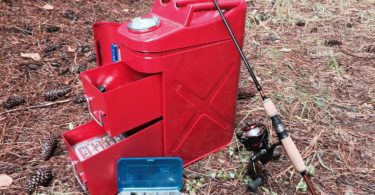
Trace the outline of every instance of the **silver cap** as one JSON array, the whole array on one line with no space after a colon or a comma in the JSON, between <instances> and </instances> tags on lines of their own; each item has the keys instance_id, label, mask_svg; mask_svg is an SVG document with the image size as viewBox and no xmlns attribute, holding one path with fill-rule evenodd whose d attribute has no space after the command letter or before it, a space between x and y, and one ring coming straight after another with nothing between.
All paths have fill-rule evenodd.
<instances>
[{"instance_id":1,"label":"silver cap","mask_svg":"<svg viewBox=\"0 0 375 195\"><path fill-rule=\"evenodd\" d=\"M128 27L131 31L138 32L145 32L160 25L160 20L157 16L153 16L148 18L143 18L139 17L132 19L130 23L129 22Z\"/></svg>"}]
</instances>

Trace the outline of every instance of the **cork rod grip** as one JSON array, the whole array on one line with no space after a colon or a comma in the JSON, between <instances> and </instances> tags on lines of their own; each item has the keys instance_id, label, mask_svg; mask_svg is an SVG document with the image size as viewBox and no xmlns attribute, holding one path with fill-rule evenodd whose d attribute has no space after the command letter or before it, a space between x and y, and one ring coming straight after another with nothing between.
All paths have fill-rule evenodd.
<instances>
[{"instance_id":1,"label":"cork rod grip","mask_svg":"<svg viewBox=\"0 0 375 195\"><path fill-rule=\"evenodd\" d=\"M263 102L263 106L269 118L270 116L270 118L278 114L278 112L275 105L273 103L271 99L265 99Z\"/></svg>"},{"instance_id":2,"label":"cork rod grip","mask_svg":"<svg viewBox=\"0 0 375 195\"><path fill-rule=\"evenodd\" d=\"M302 172L306 170L306 167L300 153L292 140L290 136L287 137L281 140L281 142L290 160L294 166L297 171Z\"/></svg>"}]
</instances>

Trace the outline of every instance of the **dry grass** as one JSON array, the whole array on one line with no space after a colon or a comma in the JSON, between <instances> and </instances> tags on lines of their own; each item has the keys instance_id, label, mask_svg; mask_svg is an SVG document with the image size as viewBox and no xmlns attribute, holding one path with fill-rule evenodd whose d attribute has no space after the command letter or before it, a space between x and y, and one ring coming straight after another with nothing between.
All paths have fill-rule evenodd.
<instances>
[{"instance_id":1,"label":"dry grass","mask_svg":"<svg viewBox=\"0 0 375 195\"><path fill-rule=\"evenodd\" d=\"M375 54L366 52L365 47L375 43L375 5L373 0L354 1L344 0L311 1L303 0L274 0L272 1L253 1L254 5L249 7L244 50L248 56L267 93L274 99L291 134L307 163L316 169L313 181L321 194L375 194L374 162L375 98ZM147 12L151 5L151 1L115 1L111 2L89 1L51 1L54 11L42 11L43 1L30 1L22 0L10 1L2 0L0 4L0 26L2 38L0 58L0 81L2 89L0 93L0 102L5 100L10 94L19 94L27 97L27 103L20 108L44 104L43 93L50 84L56 82L69 84L74 89L67 98L71 99L82 90L77 74L70 71L82 63L88 63L90 68L95 65L88 62L92 51L84 53L70 52L68 47L76 49L85 45L93 48L91 26L94 21L124 21ZM38 109L26 109L0 115L0 173L9 174L15 181L11 188L0 192L3 194L18 194L22 193L26 176L40 163L38 159L40 136L50 131L59 134L68 129L68 124L72 123L76 126L84 123L89 119L86 106L69 102ZM246 168L249 155L235 139L229 147L186 168L184 192L194 194L246 194ZM284 155L280 160L267 164L263 173L264 177L268 178L266 184L259 190L259 194L304 194L295 189L301 177L290 168L290 163ZM60 143L59 151L46 165L54 167L55 181L49 188L40 188L37 193L58 194L83 194L74 179L64 146ZM240 128L244 121L252 119L260 120L272 127L260 105L258 97L238 102L236 131ZM20 52L37 52L42 55L41 68L37 70L29 70L26 66L31 60L20 58ZM240 87L253 87L244 68ZM80 17L76 21L67 19L64 14L67 10L72 10ZM47 45L60 45L59 49L44 57ZM46 29L48 25L60 26L61 30L56 33L47 33ZM342 46L328 46L324 43L328 40L337 40L342 42ZM305 26L297 27L295 23L301 20L305 21ZM61 67L50 66L54 62L61 62ZM66 68L71 72L61 74ZM272 140L277 141L273 134Z\"/></svg>"}]
</instances>

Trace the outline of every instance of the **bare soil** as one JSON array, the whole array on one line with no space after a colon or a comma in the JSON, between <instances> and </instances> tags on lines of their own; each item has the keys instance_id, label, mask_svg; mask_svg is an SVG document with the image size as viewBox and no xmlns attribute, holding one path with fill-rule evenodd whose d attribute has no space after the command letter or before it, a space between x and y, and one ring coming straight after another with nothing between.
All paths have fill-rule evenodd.
<instances>
[{"instance_id":1,"label":"bare soil","mask_svg":"<svg viewBox=\"0 0 375 195\"><path fill-rule=\"evenodd\" d=\"M371 0L355 1L343 0L310 1L275 0L271 1L249 1L244 49L267 94L274 100L291 135L308 165L315 168L313 181L319 194L375 194L375 143L375 26L375 2ZM71 126L79 126L90 120L86 104L73 104L74 97L82 93L82 89L77 71L79 67L94 68L92 24L98 21L113 21L122 22L149 12L153 1L119 0L110 1L84 0L1 0L0 5L0 48L0 104L4 103L8 97L14 94L24 96L27 102L9 111L0 106L0 174L7 174L15 180L9 188L0 190L0 194L25 194L24 188L27 177L39 166L49 166L53 169L54 181L47 187L39 187L36 194L84 194L75 180L64 145L61 140L53 157L45 162L40 160L40 138L50 132L59 135ZM246 190L246 168L250 155L234 138L230 146L186 168L183 192L189 194L249 194ZM278 160L263 167L262 175L266 182L259 190L257 194L309 194L296 188L301 178L293 169L281 148L283 156ZM239 131L246 121L252 120L261 121L271 129L271 125L262 108L260 98L256 96L238 100L235 131ZM54 86L64 84L72 87L72 91L52 104L44 99L44 93ZM255 89L244 67L241 74L240 88L250 93L255 93ZM40 61L22 57L20 53L39 53ZM53 6L52 10L43 9L46 3ZM277 141L271 130L272 143Z\"/></svg>"}]
</instances>

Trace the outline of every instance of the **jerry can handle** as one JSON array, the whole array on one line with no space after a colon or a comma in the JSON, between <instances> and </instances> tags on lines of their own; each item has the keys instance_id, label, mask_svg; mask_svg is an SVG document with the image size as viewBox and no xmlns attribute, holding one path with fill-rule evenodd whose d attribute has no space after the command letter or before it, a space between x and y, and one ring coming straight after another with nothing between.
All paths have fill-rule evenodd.
<instances>
[{"instance_id":1,"label":"jerry can handle","mask_svg":"<svg viewBox=\"0 0 375 195\"><path fill-rule=\"evenodd\" d=\"M184 26L190 26L193 16L194 12L203 11L209 11L216 10L215 4L212 2L202 1L202 2L195 0L177 0L175 1L176 7L185 7L189 5L191 6L187 17L185 22ZM227 9L228 10L236 7L242 2L239 0L237 1L229 1L219 2L220 7L223 9Z\"/></svg>"},{"instance_id":2,"label":"jerry can handle","mask_svg":"<svg viewBox=\"0 0 375 195\"><path fill-rule=\"evenodd\" d=\"M87 102L88 108L89 113L92 119L101 127L103 127L104 123L103 124L102 114L103 113L99 112L98 111L99 119L96 118L92 112L90 104L90 98L87 96L85 96Z\"/></svg>"}]
</instances>

